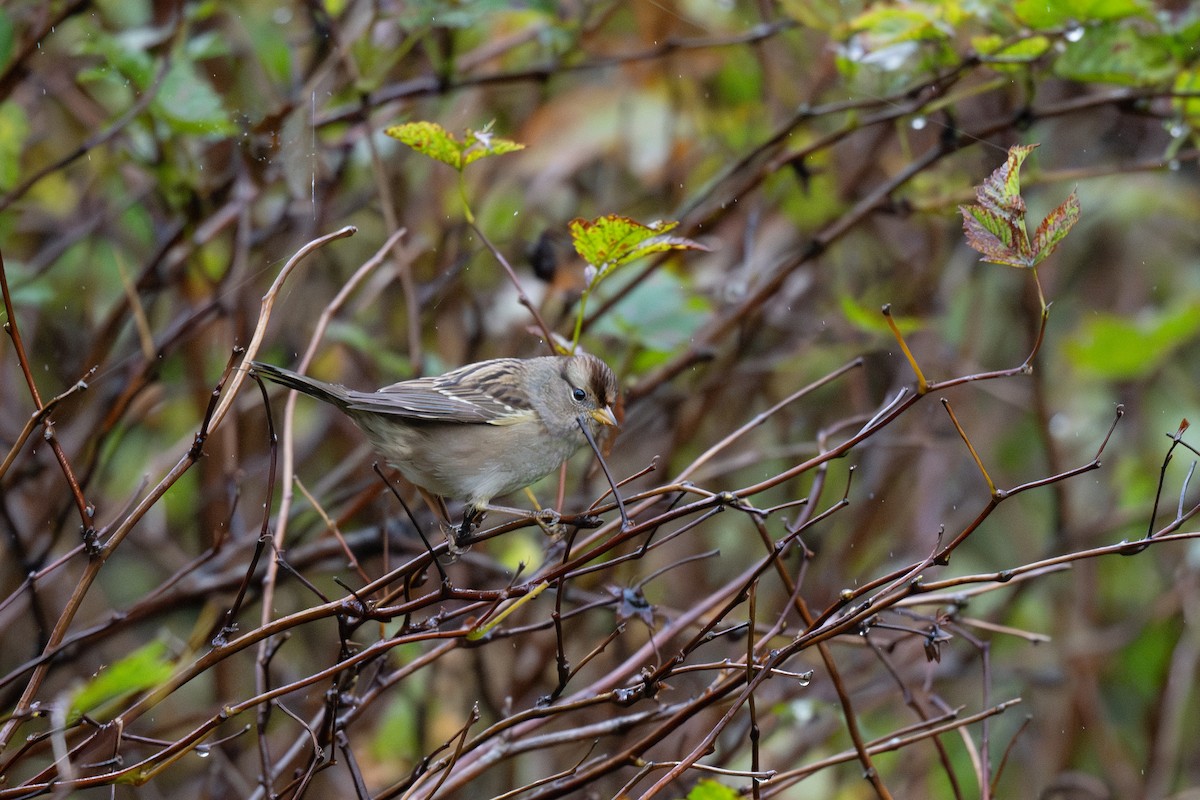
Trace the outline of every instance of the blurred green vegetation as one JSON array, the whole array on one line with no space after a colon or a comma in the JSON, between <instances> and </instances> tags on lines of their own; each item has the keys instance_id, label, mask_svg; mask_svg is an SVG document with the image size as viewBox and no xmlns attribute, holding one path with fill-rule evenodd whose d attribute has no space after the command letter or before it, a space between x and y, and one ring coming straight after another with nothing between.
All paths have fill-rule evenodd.
<instances>
[{"instance_id":1,"label":"blurred green vegetation","mask_svg":"<svg viewBox=\"0 0 1200 800\"><path fill-rule=\"evenodd\" d=\"M1044 341L1028 374L961 384L920 402L843 458L745 498L759 509L814 498L759 520L775 540L796 520L834 506L849 481L848 505L801 535L813 559L783 558L814 615L871 581L925 558L988 507L988 488L938 400L944 395L999 489L1010 489L1088 464L1122 403L1125 411L1097 469L1008 498L926 581L1002 570L1144 536L1196 505L1194 432L1163 462L1181 420L1200 418L1200 188L1196 168L1198 8L1127 0L947 3L737 2L193 2L16 0L0 8L0 249L29 368L44 401L87 381L49 415L103 539L188 451L234 347L250 343L263 297L286 261L315 238L351 224L358 231L307 256L277 296L259 359L294 367L330 302L398 227L407 231L333 317L309 373L364 389L490 357L544 355L549 348L489 244L505 258L552 334L570 344L589 273L570 242L571 219L677 220L673 233L707 249L640 253L588 297L578 345L613 364L627 393L623 426L606 459L618 481L654 464L626 493L664 486L719 441L801 388L860 356L862 367L775 412L687 476L705 492L735 491L772 478L848 439L915 378L878 308L885 303L931 382L1018 367L1034 345L1041 307L1028 272L978 262L957 212L1015 144L1038 144L1021 172L1032 221L1077 192L1083 216L1038 274L1050 308ZM264 518L295 485L269 481L273 452L258 388L249 382L197 461L106 558L75 615L62 616L88 565L74 496L40 427L0 474L1 712L14 715L0 750L0 798L42 775L71 746L78 775L102 775L107 757L134 763L185 737L200 720L411 630L321 617L289 627L269 662L253 648L218 660L119 735L73 715L103 702L106 722L203 657L247 570ZM895 797L1184 797L1199 784L1196 614L1200 606L1200 544L1179 540L1102 558L875 620L896 625L829 642L865 738L885 737L918 721L904 689L927 717L961 705L964 716L1019 695L1023 702L989 721L986 761L1004 768L993 795L979 786L975 755L954 731L877 758L879 778ZM483 644L439 650L450 615L361 673L332 675L230 717L205 741L220 758L182 758L151 778L159 793L184 796L385 796L480 713L470 736L524 711L537 718L558 682L554 592L545 592ZM375 458L347 420L301 399L292 436L295 474L333 521L354 559L303 495L294 500L279 579L256 573L237 622L243 632L344 596L424 551L401 509L370 468ZM650 639L713 598L765 554L753 516L730 508L636 560L607 553L563 593L570 694L628 666ZM816 674L805 687L778 676L757 690L758 770L797 770L854 747L826 662L810 647L783 666ZM554 795L534 782L632 747L649 722L552 746L516 748L443 796ZM562 717L558 728L516 728L530 739L697 697L722 659L745 658L742 603L659 696ZM499 591L563 556L534 526L482 544L449 568L456 587ZM480 130L525 146L458 172L404 147L385 128L431 122L457 137ZM10 339L0 351L0 451L7 454L36 410ZM853 756L772 796L879 797ZM770 570L756 587L756 636L786 618L777 649L806 626ZM674 763L718 723L726 697L636 757ZM687 770L660 797L743 797L751 778ZM607 488L585 453L569 464L560 511L581 512ZM704 764L749 771L748 712L743 707ZM629 685L680 650L668 636L632 667ZM615 600L636 585L652 607L653 633ZM928 662L922 639L937 612L954 637ZM636 776L628 763L587 788L610 797ZM558 507L556 475L533 487L542 506ZM641 797L666 769L651 770L625 791ZM274 432L284 433L284 394L272 394ZM430 591L406 574L399 595ZM983 746L983 724L965 728L973 747ZM655 542L690 522L665 522Z\"/></svg>"}]
</instances>

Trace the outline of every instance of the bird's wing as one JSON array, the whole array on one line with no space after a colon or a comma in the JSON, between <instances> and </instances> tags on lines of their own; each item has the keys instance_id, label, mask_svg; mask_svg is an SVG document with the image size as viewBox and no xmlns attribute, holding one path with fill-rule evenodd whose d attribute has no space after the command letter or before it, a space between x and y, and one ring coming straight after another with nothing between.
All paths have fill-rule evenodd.
<instances>
[{"instance_id":1,"label":"bird's wing","mask_svg":"<svg viewBox=\"0 0 1200 800\"><path fill-rule=\"evenodd\" d=\"M515 380L520 374L521 362L515 359L498 359L459 368L443 375L407 380L382 388L375 392L349 391L347 410L364 411L418 420L456 423L495 424L504 425L535 418L535 413L524 393L516 388Z\"/></svg>"}]
</instances>

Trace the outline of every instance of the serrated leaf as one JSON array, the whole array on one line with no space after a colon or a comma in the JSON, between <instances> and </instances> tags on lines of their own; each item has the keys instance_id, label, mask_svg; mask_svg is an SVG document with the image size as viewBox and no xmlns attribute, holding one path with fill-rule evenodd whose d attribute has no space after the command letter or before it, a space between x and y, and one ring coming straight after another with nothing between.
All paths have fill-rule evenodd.
<instances>
[{"instance_id":1,"label":"serrated leaf","mask_svg":"<svg viewBox=\"0 0 1200 800\"><path fill-rule=\"evenodd\" d=\"M387 135L397 139L416 151L456 168L461 169L462 145L447 131L437 123L425 121L417 121L389 127L384 131Z\"/></svg>"},{"instance_id":2,"label":"serrated leaf","mask_svg":"<svg viewBox=\"0 0 1200 800\"><path fill-rule=\"evenodd\" d=\"M1049 256L1078 220L1080 209L1075 191L1041 222L1031 243L1025 223L1026 205L1020 194L1019 170L1024 160L1037 145L1011 146L1005 163L994 171L976 190L978 205L960 206L965 237L971 247L981 253L982 260L1019 268L1032 268Z\"/></svg>"},{"instance_id":3,"label":"serrated leaf","mask_svg":"<svg viewBox=\"0 0 1200 800\"><path fill-rule=\"evenodd\" d=\"M995 170L977 189L977 198L982 207L1001 213L1012 214L1023 214L1025 210L1024 201L1020 194L1019 170L1024 160L1037 145L1016 145L1009 148L1007 161ZM1018 220L1023 224L1023 218Z\"/></svg>"},{"instance_id":4,"label":"serrated leaf","mask_svg":"<svg viewBox=\"0 0 1200 800\"><path fill-rule=\"evenodd\" d=\"M708 248L690 239L669 234L679 223L671 221L658 221L644 225L628 217L612 214L589 221L578 218L571 220L568 226L576 252L596 270L596 281L619 266L649 254L671 250L707 250Z\"/></svg>"},{"instance_id":5,"label":"serrated leaf","mask_svg":"<svg viewBox=\"0 0 1200 800\"><path fill-rule=\"evenodd\" d=\"M388 127L385 133L421 153L451 166L460 171L470 163L485 157L507 153L523 149L524 145L514 141L494 136L489 126L479 131L467 131L464 141L460 141L436 122L419 121Z\"/></svg>"},{"instance_id":6,"label":"serrated leaf","mask_svg":"<svg viewBox=\"0 0 1200 800\"><path fill-rule=\"evenodd\" d=\"M976 206L959 206L963 217L963 229L968 245L980 253L984 261L1020 268L1032 267L1031 259L1022 252L1029 247L1023 242L1024 230L1011 223L1009 219L993 211Z\"/></svg>"},{"instance_id":7,"label":"serrated leaf","mask_svg":"<svg viewBox=\"0 0 1200 800\"><path fill-rule=\"evenodd\" d=\"M1043 219L1034 234L1033 249L1036 259L1035 263L1039 263L1050 255L1079 219L1081 211L1076 191L1072 191L1068 198Z\"/></svg>"}]
</instances>

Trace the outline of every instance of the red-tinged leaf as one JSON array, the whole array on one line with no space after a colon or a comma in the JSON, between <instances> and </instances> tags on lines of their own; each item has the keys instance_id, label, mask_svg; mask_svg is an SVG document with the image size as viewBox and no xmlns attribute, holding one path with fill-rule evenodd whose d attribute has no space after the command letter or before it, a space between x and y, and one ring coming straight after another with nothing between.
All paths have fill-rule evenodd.
<instances>
[{"instance_id":1,"label":"red-tinged leaf","mask_svg":"<svg viewBox=\"0 0 1200 800\"><path fill-rule=\"evenodd\" d=\"M1072 191L1068 198L1044 218L1035 232L1032 246L1035 264L1039 263L1049 256L1077 222L1081 211L1076 191Z\"/></svg>"},{"instance_id":2,"label":"red-tinged leaf","mask_svg":"<svg viewBox=\"0 0 1200 800\"><path fill-rule=\"evenodd\" d=\"M1020 193L1020 167L1037 144L1010 147L1006 162L995 170L976 190L978 205L959 207L964 219L964 231L969 245L981 253L983 260L1020 268L1031 268L1047 257L1075 223L1079 214L1078 201L1074 194L1047 217L1035 232L1035 241L1031 243L1026 224L1026 205Z\"/></svg>"},{"instance_id":3,"label":"red-tinged leaf","mask_svg":"<svg viewBox=\"0 0 1200 800\"><path fill-rule=\"evenodd\" d=\"M577 253L596 270L596 281L617 267L648 254L677 249L708 250L703 245L683 237L667 235L679 223L670 221L658 221L646 226L630 218L615 214L601 217L591 221L575 218L569 224L569 230Z\"/></svg>"},{"instance_id":4,"label":"red-tinged leaf","mask_svg":"<svg viewBox=\"0 0 1200 800\"><path fill-rule=\"evenodd\" d=\"M1037 145L1018 145L1010 147L1005 164L1001 165L977 189L977 198L981 206L997 212L1005 212L1015 217L1020 216L1023 228L1023 217L1025 210L1025 204L1020 192L1019 170L1024 160Z\"/></svg>"},{"instance_id":5,"label":"red-tinged leaf","mask_svg":"<svg viewBox=\"0 0 1200 800\"><path fill-rule=\"evenodd\" d=\"M1024 230L1018 228L1007 218L993 211L976 206L959 206L963 217L963 229L968 245L981 254L981 260L1019 268L1027 268L1033 265L1031 258L1026 252L1027 244L1024 240Z\"/></svg>"},{"instance_id":6,"label":"red-tinged leaf","mask_svg":"<svg viewBox=\"0 0 1200 800\"><path fill-rule=\"evenodd\" d=\"M1035 145L1010 147L1006 162L995 170L976 190L978 205L963 207L964 229L969 244L983 255L983 260L1007 265L1023 267L1031 266L1030 249L1024 220L1026 208L1020 193L1019 169L1025 158Z\"/></svg>"}]
</instances>

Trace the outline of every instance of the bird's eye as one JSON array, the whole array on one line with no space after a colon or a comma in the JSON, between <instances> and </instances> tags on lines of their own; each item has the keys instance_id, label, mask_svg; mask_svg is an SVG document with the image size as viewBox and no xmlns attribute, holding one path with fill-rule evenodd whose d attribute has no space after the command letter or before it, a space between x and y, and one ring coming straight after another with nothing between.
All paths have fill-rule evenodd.
<instances>
[{"instance_id":1,"label":"bird's eye","mask_svg":"<svg viewBox=\"0 0 1200 800\"><path fill-rule=\"evenodd\" d=\"M577 402L583 402L588 397L584 389L578 388L573 388L572 395L573 399Z\"/></svg>"}]
</instances>

